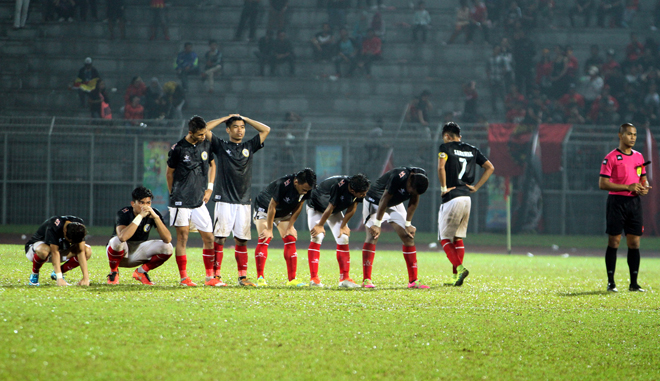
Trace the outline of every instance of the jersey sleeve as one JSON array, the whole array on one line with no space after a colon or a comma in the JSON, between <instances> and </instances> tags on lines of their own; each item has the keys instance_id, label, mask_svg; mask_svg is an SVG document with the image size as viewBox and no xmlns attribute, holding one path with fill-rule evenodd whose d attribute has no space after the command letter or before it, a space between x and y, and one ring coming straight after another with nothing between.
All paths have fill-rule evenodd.
<instances>
[{"instance_id":1,"label":"jersey sleeve","mask_svg":"<svg viewBox=\"0 0 660 381\"><path fill-rule=\"evenodd\" d=\"M180 149L177 143L169 150L167 164L169 168L176 168L179 162L180 156Z\"/></svg>"},{"instance_id":2,"label":"jersey sleeve","mask_svg":"<svg viewBox=\"0 0 660 381\"><path fill-rule=\"evenodd\" d=\"M335 183L337 184L333 184L330 190L330 192L329 203L336 207L339 204L340 200L341 193L339 189L339 184Z\"/></svg>"},{"instance_id":3,"label":"jersey sleeve","mask_svg":"<svg viewBox=\"0 0 660 381\"><path fill-rule=\"evenodd\" d=\"M287 182L280 179L281 180L278 180L277 186L273 195L271 196L273 200L279 204L286 195L287 193ZM268 200L268 203L270 203L270 200Z\"/></svg>"},{"instance_id":4,"label":"jersey sleeve","mask_svg":"<svg viewBox=\"0 0 660 381\"><path fill-rule=\"evenodd\" d=\"M385 190L392 195L396 194L397 190L401 188L401 184L405 182L404 177L407 181L407 175L406 171L402 169L392 175L387 184Z\"/></svg>"},{"instance_id":5,"label":"jersey sleeve","mask_svg":"<svg viewBox=\"0 0 660 381\"><path fill-rule=\"evenodd\" d=\"M117 212L115 227L120 226L128 226L132 221L131 217L130 219L132 213L129 214L127 209L130 209L128 208L124 208Z\"/></svg>"},{"instance_id":6,"label":"jersey sleeve","mask_svg":"<svg viewBox=\"0 0 660 381\"><path fill-rule=\"evenodd\" d=\"M612 174L612 168L614 164L613 159L612 161L608 154L608 156L606 156L601 165L600 176L609 178Z\"/></svg>"},{"instance_id":7,"label":"jersey sleeve","mask_svg":"<svg viewBox=\"0 0 660 381\"><path fill-rule=\"evenodd\" d=\"M59 220L60 225L65 223L65 221L61 219L57 219L54 223L50 223L47 228L44 237L44 243L48 245L58 245L59 241L57 236L57 232L58 226L55 226L55 222L56 224Z\"/></svg>"},{"instance_id":8,"label":"jersey sleeve","mask_svg":"<svg viewBox=\"0 0 660 381\"><path fill-rule=\"evenodd\" d=\"M264 145L261 141L260 136L261 135L257 134L249 141L251 153L252 151L253 153L264 147Z\"/></svg>"},{"instance_id":9,"label":"jersey sleeve","mask_svg":"<svg viewBox=\"0 0 660 381\"><path fill-rule=\"evenodd\" d=\"M438 157L442 159L447 160L448 156L448 149L446 145L445 144L441 144L439 147L438 153Z\"/></svg>"},{"instance_id":10,"label":"jersey sleeve","mask_svg":"<svg viewBox=\"0 0 660 381\"><path fill-rule=\"evenodd\" d=\"M163 220L163 217L161 213L158 209L154 208L152 208L152 209L161 220Z\"/></svg>"},{"instance_id":11,"label":"jersey sleeve","mask_svg":"<svg viewBox=\"0 0 660 381\"><path fill-rule=\"evenodd\" d=\"M479 149L475 147L476 158L476 162L479 166L483 166L488 160L482 153Z\"/></svg>"}]
</instances>

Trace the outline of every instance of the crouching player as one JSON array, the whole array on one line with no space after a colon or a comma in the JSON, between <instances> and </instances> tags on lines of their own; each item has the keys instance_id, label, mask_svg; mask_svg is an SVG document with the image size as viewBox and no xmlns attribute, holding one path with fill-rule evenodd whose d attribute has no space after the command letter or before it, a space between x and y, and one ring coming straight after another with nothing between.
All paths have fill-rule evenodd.
<instances>
[{"instance_id":1,"label":"crouching player","mask_svg":"<svg viewBox=\"0 0 660 381\"><path fill-rule=\"evenodd\" d=\"M87 264L92 254L90 246L85 244L86 229L81 218L67 215L68 216L54 216L44 221L25 246L26 256L33 264L32 273L29 280L29 285L39 286L39 270L45 262L52 262L54 270L50 278L56 281L57 286L65 286L70 285L65 281L63 274L72 269L80 266L84 278L77 284L83 286L89 286L90 283ZM68 260L61 264L63 258Z\"/></svg>"},{"instance_id":2,"label":"crouching player","mask_svg":"<svg viewBox=\"0 0 660 381\"><path fill-rule=\"evenodd\" d=\"M416 229L411 222L415 211L419 203L420 196L427 190L429 182L424 169L412 167L400 167L392 170L381 176L368 191L363 206L363 216L367 230L366 238L363 248L363 284L372 284L371 279L372 268L375 255L375 248L381 232L381 225L383 221L390 223L400 238L403 244L403 253L409 276L408 288L416 288L425 289L430 287L421 284L418 280L418 275L416 251L414 240ZM407 210L402 203L410 199Z\"/></svg>"},{"instance_id":3,"label":"crouching player","mask_svg":"<svg viewBox=\"0 0 660 381\"><path fill-rule=\"evenodd\" d=\"M115 228L106 249L111 272L107 277L107 284L119 284L118 267L130 268L140 266L133 272L133 278L147 285L154 285L147 272L160 266L172 256L173 251L171 234L162 221L162 216L158 210L151 207L153 196L152 192L143 185L132 191L132 200L129 206L123 208L117 212ZM157 240L149 240L149 233L154 226L161 239Z\"/></svg>"},{"instance_id":4,"label":"crouching player","mask_svg":"<svg viewBox=\"0 0 660 381\"><path fill-rule=\"evenodd\" d=\"M349 242L350 230L347 225L348 222L356 212L357 204L362 202L370 185L368 178L362 174L357 174L353 176L333 176L321 182L318 188L313 190L307 207L308 225L310 230L311 240L308 252L308 256L310 271L310 286L323 286L318 275L320 248L325 235L324 224L328 223L337 244L337 258L340 272L339 287L348 288L360 287L349 277L350 265L350 259ZM374 287L370 281L362 285L366 287Z\"/></svg>"},{"instance_id":5,"label":"crouching player","mask_svg":"<svg viewBox=\"0 0 660 381\"><path fill-rule=\"evenodd\" d=\"M287 266L288 280L287 286L307 286L307 282L302 282L296 278L297 264L297 254L296 247L297 233L294 224L301 211L305 200L309 198L310 191L316 186L316 175L313 170L307 168L297 173L285 176L272 182L255 198L254 205L255 212L253 220L259 236L255 254L257 273L257 286L267 286L264 276L264 269L268 254L268 247L273 235L273 225L276 226L284 242L284 257Z\"/></svg>"}]
</instances>

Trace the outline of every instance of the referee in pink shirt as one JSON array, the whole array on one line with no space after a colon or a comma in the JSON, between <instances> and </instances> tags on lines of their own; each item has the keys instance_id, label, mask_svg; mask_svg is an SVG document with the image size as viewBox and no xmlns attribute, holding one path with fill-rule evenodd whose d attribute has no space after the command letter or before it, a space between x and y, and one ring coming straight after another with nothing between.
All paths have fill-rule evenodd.
<instances>
[{"instance_id":1,"label":"referee in pink shirt","mask_svg":"<svg viewBox=\"0 0 660 381\"><path fill-rule=\"evenodd\" d=\"M622 230L626 235L628 250L627 258L630 274L630 282L629 291L645 292L637 283L640 260L640 238L643 232L643 216L640 196L646 195L651 188L647 181L644 158L641 153L631 149L635 144L637 136L636 127L630 123L620 125L619 132L619 147L615 149L605 156L601 166L599 182L599 189L610 191L607 201L607 225L606 232L609 236L605 259L608 278L607 291L617 292L614 276L617 257L617 250L620 243Z\"/></svg>"}]
</instances>

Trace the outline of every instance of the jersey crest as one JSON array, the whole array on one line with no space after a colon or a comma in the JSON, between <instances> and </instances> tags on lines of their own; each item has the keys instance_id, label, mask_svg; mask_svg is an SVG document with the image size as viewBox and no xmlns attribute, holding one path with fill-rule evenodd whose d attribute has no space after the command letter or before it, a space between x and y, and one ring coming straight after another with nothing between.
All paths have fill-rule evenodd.
<instances>
[{"instance_id":1,"label":"jersey crest","mask_svg":"<svg viewBox=\"0 0 660 381\"><path fill-rule=\"evenodd\" d=\"M405 171L401 171L399 174L400 179L401 178L405 177Z\"/></svg>"},{"instance_id":2,"label":"jersey crest","mask_svg":"<svg viewBox=\"0 0 660 381\"><path fill-rule=\"evenodd\" d=\"M623 160L622 156L620 155L615 156L617 157L617 160Z\"/></svg>"},{"instance_id":3,"label":"jersey crest","mask_svg":"<svg viewBox=\"0 0 660 381\"><path fill-rule=\"evenodd\" d=\"M290 179L287 179L284 183L285 186L289 186L290 182L291 183Z\"/></svg>"},{"instance_id":4,"label":"jersey crest","mask_svg":"<svg viewBox=\"0 0 660 381\"><path fill-rule=\"evenodd\" d=\"M642 173L642 167L640 166L639 165L636 169L637 176L640 177L641 177Z\"/></svg>"},{"instance_id":5,"label":"jersey crest","mask_svg":"<svg viewBox=\"0 0 660 381\"><path fill-rule=\"evenodd\" d=\"M242 151L242 155L247 158L248 156L249 158L250 153L248 149L243 149Z\"/></svg>"},{"instance_id":6,"label":"jersey crest","mask_svg":"<svg viewBox=\"0 0 660 381\"><path fill-rule=\"evenodd\" d=\"M202 161L203 160L205 160L205 162L208 158L208 153L205 151L204 150L201 154Z\"/></svg>"},{"instance_id":7,"label":"jersey crest","mask_svg":"<svg viewBox=\"0 0 660 381\"><path fill-rule=\"evenodd\" d=\"M340 187L344 185L345 181L345 180L342 179L338 184L338 187Z\"/></svg>"},{"instance_id":8,"label":"jersey crest","mask_svg":"<svg viewBox=\"0 0 660 381\"><path fill-rule=\"evenodd\" d=\"M120 211L123 213L127 213L129 210L129 208L125 208Z\"/></svg>"},{"instance_id":9,"label":"jersey crest","mask_svg":"<svg viewBox=\"0 0 660 381\"><path fill-rule=\"evenodd\" d=\"M147 225L146 223L143 229L145 233L148 233L150 231L151 227L151 225L147 223Z\"/></svg>"},{"instance_id":10,"label":"jersey crest","mask_svg":"<svg viewBox=\"0 0 660 381\"><path fill-rule=\"evenodd\" d=\"M56 226L59 226L60 222L60 219L56 219L54 222L55 227Z\"/></svg>"},{"instance_id":11,"label":"jersey crest","mask_svg":"<svg viewBox=\"0 0 660 381\"><path fill-rule=\"evenodd\" d=\"M602 164L605 165L607 164L608 160L609 159L604 159Z\"/></svg>"},{"instance_id":12,"label":"jersey crest","mask_svg":"<svg viewBox=\"0 0 660 381\"><path fill-rule=\"evenodd\" d=\"M440 152L438 155L439 158L445 160L447 159L447 154L444 152Z\"/></svg>"}]
</instances>

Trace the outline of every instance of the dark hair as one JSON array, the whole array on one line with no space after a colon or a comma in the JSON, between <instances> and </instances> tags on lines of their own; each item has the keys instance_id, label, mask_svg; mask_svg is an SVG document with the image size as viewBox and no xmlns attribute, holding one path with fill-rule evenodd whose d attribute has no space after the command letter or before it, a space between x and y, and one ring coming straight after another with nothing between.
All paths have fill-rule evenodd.
<instances>
[{"instance_id":1,"label":"dark hair","mask_svg":"<svg viewBox=\"0 0 660 381\"><path fill-rule=\"evenodd\" d=\"M411 185L413 189L415 189L417 194L420 195L426 192L427 188L428 190L429 182L428 177L422 173L410 173Z\"/></svg>"},{"instance_id":2,"label":"dark hair","mask_svg":"<svg viewBox=\"0 0 660 381\"><path fill-rule=\"evenodd\" d=\"M367 192L370 186L370 181L363 173L359 173L352 176L349 181L349 185L351 189L357 193Z\"/></svg>"},{"instance_id":3,"label":"dark hair","mask_svg":"<svg viewBox=\"0 0 660 381\"><path fill-rule=\"evenodd\" d=\"M619 129L619 133L624 133L628 128L632 127L633 128L637 128L631 123L624 123L623 125L622 123Z\"/></svg>"},{"instance_id":4,"label":"dark hair","mask_svg":"<svg viewBox=\"0 0 660 381\"><path fill-rule=\"evenodd\" d=\"M226 123L226 127L230 127L231 126L233 122L238 121L240 121L239 120L244 122L244 119L240 117L234 116L226 120L225 125Z\"/></svg>"},{"instance_id":5,"label":"dark hair","mask_svg":"<svg viewBox=\"0 0 660 381\"><path fill-rule=\"evenodd\" d=\"M70 222L67 226L66 236L72 243L76 244L82 242L87 234L86 227L82 223L74 222Z\"/></svg>"},{"instance_id":6,"label":"dark hair","mask_svg":"<svg viewBox=\"0 0 660 381\"><path fill-rule=\"evenodd\" d=\"M461 130L458 124L452 121L448 122L443 126L442 135L447 134L449 134L454 137L460 137L461 131Z\"/></svg>"},{"instance_id":7,"label":"dark hair","mask_svg":"<svg viewBox=\"0 0 660 381\"><path fill-rule=\"evenodd\" d=\"M151 190L143 186L138 186L140 187L135 188L132 193L132 200L134 201L138 201L143 199L147 197L153 199L153 194Z\"/></svg>"},{"instance_id":8,"label":"dark hair","mask_svg":"<svg viewBox=\"0 0 660 381\"><path fill-rule=\"evenodd\" d=\"M311 169L309 168L305 168L295 174L295 179L299 181L298 182L299 185L306 184L313 188L316 186L316 176L315 172Z\"/></svg>"},{"instance_id":9,"label":"dark hair","mask_svg":"<svg viewBox=\"0 0 660 381\"><path fill-rule=\"evenodd\" d=\"M131 81L131 84L133 84L139 79L141 78L138 76L134 76Z\"/></svg>"},{"instance_id":10,"label":"dark hair","mask_svg":"<svg viewBox=\"0 0 660 381\"><path fill-rule=\"evenodd\" d=\"M206 128L206 123L202 117L195 115L188 121L189 130L191 133L195 133L200 130Z\"/></svg>"}]
</instances>

